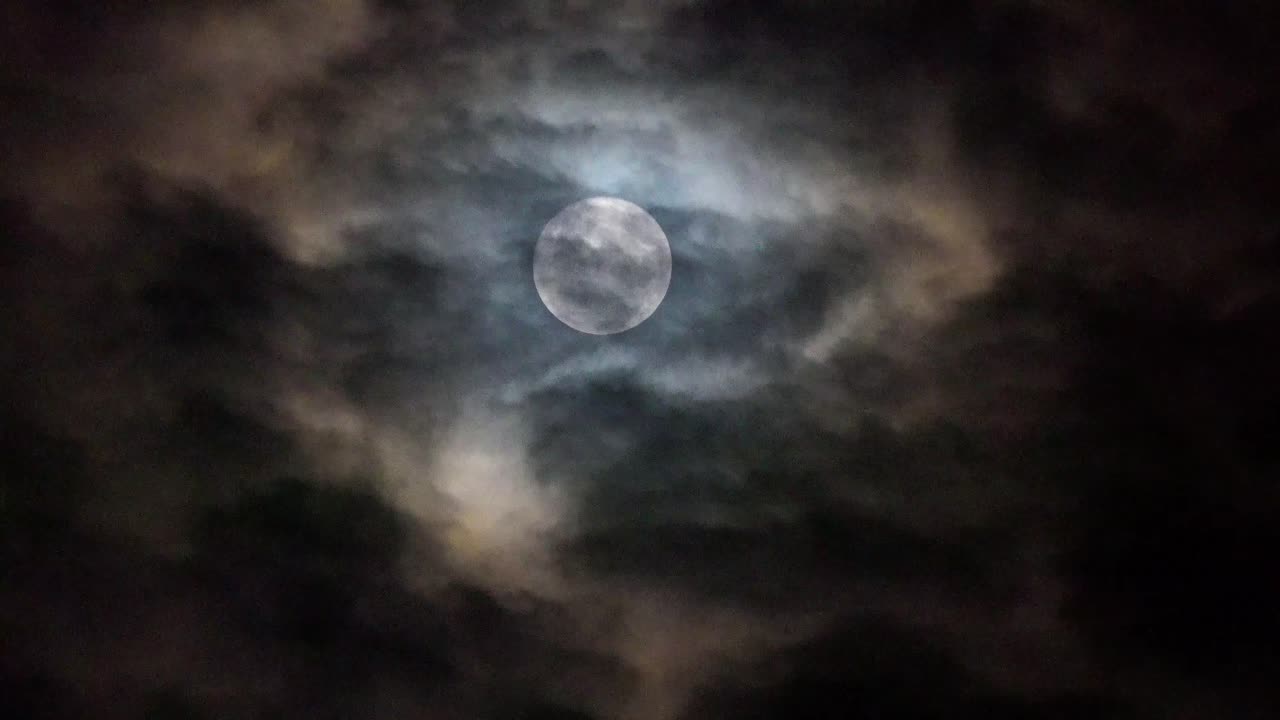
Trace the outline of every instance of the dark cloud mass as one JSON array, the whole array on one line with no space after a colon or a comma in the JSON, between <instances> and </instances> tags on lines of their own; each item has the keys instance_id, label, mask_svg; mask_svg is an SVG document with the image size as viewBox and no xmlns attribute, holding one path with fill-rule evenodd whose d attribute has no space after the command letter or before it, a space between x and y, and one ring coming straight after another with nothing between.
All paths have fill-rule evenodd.
<instances>
[{"instance_id":1,"label":"dark cloud mass","mask_svg":"<svg viewBox=\"0 0 1280 720\"><path fill-rule=\"evenodd\" d=\"M823 718L1038 720L1275 718L1280 667L1279 493L1280 221L1274 211L1280 112L1268 3L864 2L266 0L262 2L8 3L0 13L0 715L17 718L492 718L532 720L665 720ZM605 194L645 207L671 239L672 275L666 299L645 323L618 335L588 336L563 325L541 304L531 276L535 243L546 222L571 202Z\"/></svg>"}]
</instances>

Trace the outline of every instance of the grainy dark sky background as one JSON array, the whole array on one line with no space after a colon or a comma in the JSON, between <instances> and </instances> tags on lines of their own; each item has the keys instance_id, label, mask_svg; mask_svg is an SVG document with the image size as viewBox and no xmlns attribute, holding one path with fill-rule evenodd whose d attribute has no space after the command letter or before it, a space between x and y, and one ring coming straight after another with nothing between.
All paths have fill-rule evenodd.
<instances>
[{"instance_id":1,"label":"grainy dark sky background","mask_svg":"<svg viewBox=\"0 0 1280 720\"><path fill-rule=\"evenodd\" d=\"M9 3L0 15L0 711L12 718L365 718L603 720L831 718L1028 720L1274 718L1280 658L1280 493L1280 219L1274 205L1280 142L1279 72L1269 2L889 2L249 0L88 3ZM617 195L647 208L666 230L675 257L670 294L649 321L619 336L583 336L541 306L530 277L534 240L559 208L591 195Z\"/></svg>"}]
</instances>

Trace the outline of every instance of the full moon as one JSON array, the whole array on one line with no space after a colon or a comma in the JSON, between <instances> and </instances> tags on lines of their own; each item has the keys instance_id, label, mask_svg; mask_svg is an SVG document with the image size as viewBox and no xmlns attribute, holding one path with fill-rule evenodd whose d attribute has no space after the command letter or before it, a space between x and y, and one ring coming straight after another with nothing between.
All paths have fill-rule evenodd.
<instances>
[{"instance_id":1,"label":"full moon","mask_svg":"<svg viewBox=\"0 0 1280 720\"><path fill-rule=\"evenodd\" d=\"M663 300L670 284L672 260L668 239L656 220L640 207L627 201L610 197L594 197L568 205L547 223L536 244L533 272L537 292L550 312L567 325L581 332L599 335L618 333L633 328L649 317Z\"/></svg>"}]
</instances>

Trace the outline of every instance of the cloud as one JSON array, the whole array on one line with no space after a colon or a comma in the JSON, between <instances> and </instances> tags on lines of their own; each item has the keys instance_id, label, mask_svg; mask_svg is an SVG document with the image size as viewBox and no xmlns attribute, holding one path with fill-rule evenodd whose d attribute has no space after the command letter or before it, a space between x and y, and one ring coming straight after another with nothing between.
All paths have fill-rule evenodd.
<instances>
[{"instance_id":1,"label":"cloud","mask_svg":"<svg viewBox=\"0 0 1280 720\"><path fill-rule=\"evenodd\" d=\"M1076 693L1030 699L994 686L973 675L932 634L880 617L868 616L835 628L785 650L779 659L750 674L764 679L748 685L724 677L722 685L704 689L688 718L711 717L728 714L752 718L827 718L832 711L846 716L867 713L905 717L967 717L1056 718L1078 717L1080 713L1109 718L1134 717L1124 704Z\"/></svg>"},{"instance_id":2,"label":"cloud","mask_svg":"<svg viewBox=\"0 0 1280 720\"><path fill-rule=\"evenodd\" d=\"M11 650L0 665L11 714L209 716L648 718L816 715L820 699L853 714L1008 717L1242 716L1266 710L1273 585L1265 577L1274 452L1276 270L1267 152L1276 137L1261 21L1177 3L1160 12L1050 3L508 2L489 4L274 0L88 10L66 4L8 10L1 34L23 72L3 71L5 163L0 221L0 386L4 391L3 558L14 573L0 595ZM534 239L564 205L597 194L619 194L651 211L672 242L671 291L651 318L626 334L591 338L563 326L540 304L530 276Z\"/></svg>"}]
</instances>

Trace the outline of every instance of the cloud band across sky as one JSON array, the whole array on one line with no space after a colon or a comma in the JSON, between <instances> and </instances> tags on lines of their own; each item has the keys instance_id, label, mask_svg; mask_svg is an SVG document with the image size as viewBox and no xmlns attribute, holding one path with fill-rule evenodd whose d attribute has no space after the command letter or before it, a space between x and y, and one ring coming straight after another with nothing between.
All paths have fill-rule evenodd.
<instances>
[{"instance_id":1,"label":"cloud band across sky","mask_svg":"<svg viewBox=\"0 0 1280 720\"><path fill-rule=\"evenodd\" d=\"M474 718L1267 717L1279 633L1266 549L1274 544L1277 269L1272 198L1277 109L1259 6L1114 10L1091 3L456 2L274 1L134 4L108 11L68 2L17 4L3 12L0 316L3 457L0 693L18 716ZM559 323L539 301L532 275L534 244L545 223L567 204L604 194L644 206L668 235L674 260L668 296L646 322L620 335L587 336Z\"/></svg>"}]
</instances>

